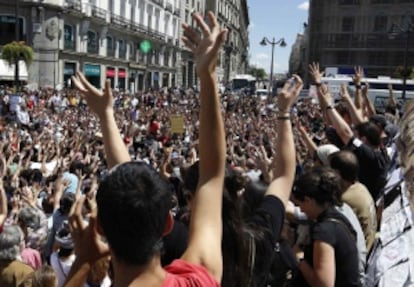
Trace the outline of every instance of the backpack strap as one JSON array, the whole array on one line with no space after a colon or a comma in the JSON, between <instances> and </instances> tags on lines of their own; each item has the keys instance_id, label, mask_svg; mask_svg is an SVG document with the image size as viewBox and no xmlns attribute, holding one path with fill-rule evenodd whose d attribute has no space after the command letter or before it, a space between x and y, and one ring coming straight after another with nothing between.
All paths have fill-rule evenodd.
<instances>
[{"instance_id":1,"label":"backpack strap","mask_svg":"<svg viewBox=\"0 0 414 287\"><path fill-rule=\"evenodd\" d=\"M344 227L354 240L356 243L357 241L357 237L355 233L356 232L352 232L348 225L343 222L342 220L335 218L330 217L330 218L325 219L324 221L333 222L337 223L343 227Z\"/></svg>"}]
</instances>

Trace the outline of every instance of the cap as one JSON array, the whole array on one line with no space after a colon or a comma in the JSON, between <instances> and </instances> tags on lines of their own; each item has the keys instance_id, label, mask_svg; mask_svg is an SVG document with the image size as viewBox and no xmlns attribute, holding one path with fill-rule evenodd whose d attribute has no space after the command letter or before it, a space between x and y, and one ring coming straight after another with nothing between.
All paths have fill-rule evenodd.
<instances>
[{"instance_id":1,"label":"cap","mask_svg":"<svg viewBox=\"0 0 414 287\"><path fill-rule=\"evenodd\" d=\"M332 144L327 144L325 145L319 146L316 151L316 153L319 159L325 166L329 166L329 164L328 157L332 154L341 150L336 146Z\"/></svg>"}]
</instances>

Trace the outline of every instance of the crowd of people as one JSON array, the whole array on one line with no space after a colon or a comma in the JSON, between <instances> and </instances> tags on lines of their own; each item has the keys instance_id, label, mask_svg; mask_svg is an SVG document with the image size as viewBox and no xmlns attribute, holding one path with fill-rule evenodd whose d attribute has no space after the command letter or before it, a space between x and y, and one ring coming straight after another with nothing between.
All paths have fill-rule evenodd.
<instances>
[{"instance_id":1,"label":"crowd of people","mask_svg":"<svg viewBox=\"0 0 414 287\"><path fill-rule=\"evenodd\" d=\"M350 95L346 86L342 87L340 99L334 99L322 81L318 63L310 65L310 73L318 92L316 97L299 97L303 84L299 76L293 75L271 102L251 96L228 93L218 94L215 70L218 55L228 32L220 28L213 14L209 13L206 21L199 13L192 15L201 33L185 24L183 41L193 53L200 82L200 91L177 89L153 90L132 95L123 91L113 91L108 80L102 91L92 86L80 72L71 80L76 88L57 91L52 89L26 90L17 94L7 87L0 87L0 227L0 286L67 287L76 286L322 286L376 286L380 279L366 271L373 266L381 231L383 210L389 205L387 195L397 190L409 200L413 177L412 124L414 105L408 102L404 109L398 106L391 92L389 103L384 111L378 112L368 98L361 68L354 69L355 95ZM171 121L173 114L183 117L182 132L173 132ZM414 274L407 271L405 285L414 284ZM390 187L390 178L397 173L398 183Z\"/></svg>"}]
</instances>

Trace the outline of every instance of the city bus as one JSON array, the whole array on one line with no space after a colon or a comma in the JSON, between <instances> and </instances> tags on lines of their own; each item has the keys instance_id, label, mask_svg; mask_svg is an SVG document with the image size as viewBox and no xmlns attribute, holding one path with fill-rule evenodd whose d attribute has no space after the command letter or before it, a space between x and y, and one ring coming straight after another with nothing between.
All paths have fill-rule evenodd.
<instances>
[{"instance_id":1,"label":"city bus","mask_svg":"<svg viewBox=\"0 0 414 287\"><path fill-rule=\"evenodd\" d=\"M405 101L402 98L403 84L403 80L387 77L380 76L376 78L366 78L362 79L362 85L367 82L369 85L368 95L371 101L377 109L383 109L387 105L389 97L389 91L388 87L391 83L393 90L393 94L396 100L401 104ZM342 83L346 83L350 92L350 94L352 97L355 91L355 87L351 77L344 76L342 77L324 77L320 80L329 86L329 89L332 95L336 100L340 98L340 88ZM414 80L406 80L406 95L405 100L414 99Z\"/></svg>"},{"instance_id":2,"label":"city bus","mask_svg":"<svg viewBox=\"0 0 414 287\"><path fill-rule=\"evenodd\" d=\"M243 92L249 95L253 95L255 91L256 87L256 78L251 75L247 74L238 74L240 75L235 75L231 80L231 89L233 93L238 93Z\"/></svg>"}]
</instances>

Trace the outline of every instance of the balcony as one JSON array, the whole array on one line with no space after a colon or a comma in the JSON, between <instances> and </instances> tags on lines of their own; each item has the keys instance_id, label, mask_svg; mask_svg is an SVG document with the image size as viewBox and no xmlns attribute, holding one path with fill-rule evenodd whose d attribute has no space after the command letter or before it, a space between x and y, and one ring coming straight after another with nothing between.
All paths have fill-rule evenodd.
<instances>
[{"instance_id":1,"label":"balcony","mask_svg":"<svg viewBox=\"0 0 414 287\"><path fill-rule=\"evenodd\" d=\"M147 27L141 24L133 22L131 22L131 29L136 32L146 34L148 30Z\"/></svg>"},{"instance_id":2,"label":"balcony","mask_svg":"<svg viewBox=\"0 0 414 287\"><path fill-rule=\"evenodd\" d=\"M153 0L151 1L161 7L163 7L163 0Z\"/></svg>"},{"instance_id":3,"label":"balcony","mask_svg":"<svg viewBox=\"0 0 414 287\"><path fill-rule=\"evenodd\" d=\"M128 27L130 24L130 22L124 17L117 15L113 13L111 13L111 22L112 24L124 27Z\"/></svg>"},{"instance_id":4,"label":"balcony","mask_svg":"<svg viewBox=\"0 0 414 287\"><path fill-rule=\"evenodd\" d=\"M177 7L174 11L174 15L180 17L181 13L180 14L180 9L178 8Z\"/></svg>"},{"instance_id":5,"label":"balcony","mask_svg":"<svg viewBox=\"0 0 414 287\"><path fill-rule=\"evenodd\" d=\"M80 1L78 0L66 0L66 2L64 4L64 8L70 11L77 12L81 12L82 10L82 5Z\"/></svg>"},{"instance_id":6,"label":"balcony","mask_svg":"<svg viewBox=\"0 0 414 287\"><path fill-rule=\"evenodd\" d=\"M92 16L97 18L106 19L107 13L107 11L106 10L96 6L97 5L91 5L92 12Z\"/></svg>"},{"instance_id":7,"label":"balcony","mask_svg":"<svg viewBox=\"0 0 414 287\"><path fill-rule=\"evenodd\" d=\"M170 12L173 13L174 12L173 5L171 3L167 3L165 9L165 10Z\"/></svg>"}]
</instances>

